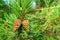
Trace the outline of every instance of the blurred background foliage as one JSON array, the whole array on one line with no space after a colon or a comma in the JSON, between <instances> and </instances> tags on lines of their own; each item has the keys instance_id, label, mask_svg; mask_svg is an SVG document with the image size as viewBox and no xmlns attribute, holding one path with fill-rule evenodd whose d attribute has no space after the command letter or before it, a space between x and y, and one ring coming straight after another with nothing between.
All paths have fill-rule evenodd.
<instances>
[{"instance_id":1,"label":"blurred background foliage","mask_svg":"<svg viewBox=\"0 0 60 40\"><path fill-rule=\"evenodd\" d=\"M0 40L60 40L60 0L0 0ZM15 31L13 30L14 26L14 21L17 19L28 19L29 21L29 30L31 31L27 32L26 32L25 28L23 26L17 30Z\"/></svg>"}]
</instances>

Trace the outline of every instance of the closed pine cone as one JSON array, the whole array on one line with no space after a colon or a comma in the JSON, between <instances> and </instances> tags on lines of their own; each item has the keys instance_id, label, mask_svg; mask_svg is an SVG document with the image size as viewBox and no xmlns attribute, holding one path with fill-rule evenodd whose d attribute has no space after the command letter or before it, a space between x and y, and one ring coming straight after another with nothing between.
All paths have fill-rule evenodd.
<instances>
[{"instance_id":1,"label":"closed pine cone","mask_svg":"<svg viewBox=\"0 0 60 40\"><path fill-rule=\"evenodd\" d=\"M29 31L29 21L27 20L23 20L22 23L23 26L28 33Z\"/></svg>"},{"instance_id":2,"label":"closed pine cone","mask_svg":"<svg viewBox=\"0 0 60 40\"><path fill-rule=\"evenodd\" d=\"M14 23L14 31L16 31L21 25L21 20L20 19L16 19Z\"/></svg>"}]
</instances>

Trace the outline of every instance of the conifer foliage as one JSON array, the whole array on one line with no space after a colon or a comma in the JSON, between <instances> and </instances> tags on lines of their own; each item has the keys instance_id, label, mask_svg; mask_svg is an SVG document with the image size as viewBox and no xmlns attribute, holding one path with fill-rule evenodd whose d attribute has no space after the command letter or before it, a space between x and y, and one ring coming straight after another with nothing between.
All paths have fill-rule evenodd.
<instances>
[{"instance_id":1,"label":"conifer foliage","mask_svg":"<svg viewBox=\"0 0 60 40\"><path fill-rule=\"evenodd\" d=\"M0 0L0 40L60 40L60 0Z\"/></svg>"}]
</instances>

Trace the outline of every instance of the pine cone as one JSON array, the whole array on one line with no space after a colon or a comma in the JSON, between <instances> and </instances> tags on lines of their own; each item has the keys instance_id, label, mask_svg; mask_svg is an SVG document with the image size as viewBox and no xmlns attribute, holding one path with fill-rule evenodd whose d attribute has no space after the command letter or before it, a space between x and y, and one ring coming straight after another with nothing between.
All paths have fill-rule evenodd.
<instances>
[{"instance_id":1,"label":"pine cone","mask_svg":"<svg viewBox=\"0 0 60 40\"><path fill-rule=\"evenodd\" d=\"M14 31L16 31L21 25L21 20L20 19L16 19L14 23Z\"/></svg>"},{"instance_id":2,"label":"pine cone","mask_svg":"<svg viewBox=\"0 0 60 40\"><path fill-rule=\"evenodd\" d=\"M27 20L23 20L22 23L23 26L28 33L29 31L29 21Z\"/></svg>"}]
</instances>

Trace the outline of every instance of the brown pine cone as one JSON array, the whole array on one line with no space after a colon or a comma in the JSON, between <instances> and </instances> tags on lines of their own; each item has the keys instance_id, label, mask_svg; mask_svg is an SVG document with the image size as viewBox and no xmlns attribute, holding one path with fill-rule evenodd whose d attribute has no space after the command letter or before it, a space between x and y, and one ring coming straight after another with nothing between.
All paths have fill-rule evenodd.
<instances>
[{"instance_id":1,"label":"brown pine cone","mask_svg":"<svg viewBox=\"0 0 60 40\"><path fill-rule=\"evenodd\" d=\"M21 25L21 20L20 19L16 19L14 23L14 31L16 31Z\"/></svg>"}]
</instances>

